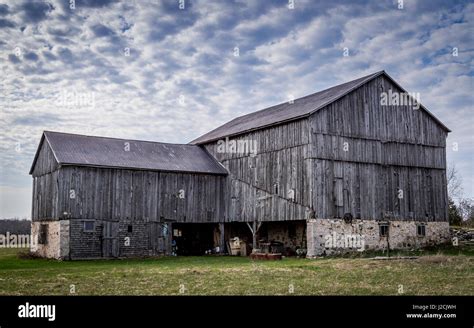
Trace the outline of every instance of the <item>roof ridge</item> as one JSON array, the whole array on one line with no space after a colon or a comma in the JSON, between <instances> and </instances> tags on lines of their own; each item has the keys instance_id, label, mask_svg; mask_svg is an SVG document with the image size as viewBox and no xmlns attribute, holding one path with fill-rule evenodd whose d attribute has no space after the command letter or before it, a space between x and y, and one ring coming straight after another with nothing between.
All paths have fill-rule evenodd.
<instances>
[{"instance_id":1,"label":"roof ridge","mask_svg":"<svg viewBox=\"0 0 474 328\"><path fill-rule=\"evenodd\" d=\"M329 90L334 88L343 86L347 84L353 83L358 80L364 80L367 78L375 76L386 72L382 70L377 72L358 78L342 83L335 85L332 86L316 92L294 99L293 101L301 100ZM254 114L267 110L272 109L272 108L286 104L289 101L285 101L272 106L268 107L249 113L236 117L230 121L226 123L225 124L229 123L239 118L245 117L245 116Z\"/></svg>"},{"instance_id":2,"label":"roof ridge","mask_svg":"<svg viewBox=\"0 0 474 328\"><path fill-rule=\"evenodd\" d=\"M337 100L356 89L362 85L383 74L388 75L385 70L381 70L343 83L341 83L305 96L294 99L294 103L299 102L300 104L302 100L322 94L326 93L331 90L337 90L337 88L346 88L350 85L356 83L353 86L338 95L332 97L316 106L313 109L287 119L282 119L269 124L263 124L258 126L257 128L261 128L269 125L305 117L312 114L321 108ZM200 144L217 140L222 137L213 137L203 138L227 126L233 127L232 123L239 120L242 121L249 117L256 116L260 113L265 112L272 112L272 111L289 103L287 101L236 117L191 141L190 144ZM245 128L240 131L227 134L225 135L227 136L237 135L253 130L251 129Z\"/></svg>"},{"instance_id":3,"label":"roof ridge","mask_svg":"<svg viewBox=\"0 0 474 328\"><path fill-rule=\"evenodd\" d=\"M227 170L201 146L186 144L175 144L138 140L123 139L50 131L43 131L30 171L32 175L43 144L47 144L51 151L55 161L61 166L66 165L108 168L173 172L226 175ZM122 143L130 142L131 147L127 150Z\"/></svg>"},{"instance_id":4,"label":"roof ridge","mask_svg":"<svg viewBox=\"0 0 474 328\"><path fill-rule=\"evenodd\" d=\"M62 134L66 135L82 137L95 138L105 139L112 140L119 140L128 141L143 142L157 144L169 145L186 146L197 146L192 144L186 143L173 143L154 141L149 140L129 139L113 137L101 136L88 135L84 134L72 133L62 132L56 131L44 130L43 133L45 134L49 133L56 134Z\"/></svg>"}]
</instances>

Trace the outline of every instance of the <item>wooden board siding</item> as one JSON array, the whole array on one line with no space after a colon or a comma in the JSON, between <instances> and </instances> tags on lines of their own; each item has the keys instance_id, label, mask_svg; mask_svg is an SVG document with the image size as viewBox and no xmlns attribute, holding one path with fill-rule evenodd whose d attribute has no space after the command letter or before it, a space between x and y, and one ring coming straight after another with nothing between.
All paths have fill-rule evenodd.
<instances>
[{"instance_id":1,"label":"wooden board siding","mask_svg":"<svg viewBox=\"0 0 474 328\"><path fill-rule=\"evenodd\" d=\"M314 164L315 189L313 202L312 206L315 210L316 217L330 219L337 217L341 217L346 213L351 213L354 218L383 220L384 219L434 221L443 221L447 219L446 214L447 202L445 174L444 170L410 167L390 166L362 163L355 163L315 159ZM397 197L400 189L403 193L403 198Z\"/></svg>"},{"instance_id":2,"label":"wooden board siding","mask_svg":"<svg viewBox=\"0 0 474 328\"><path fill-rule=\"evenodd\" d=\"M445 147L447 134L446 130L422 110L416 110L409 106L381 106L380 101L380 92L389 92L389 88L400 93L398 88L385 77L380 76L340 99L313 114L310 118L311 133L318 133L366 139L372 139L384 141L392 141L441 147Z\"/></svg>"},{"instance_id":3,"label":"wooden board siding","mask_svg":"<svg viewBox=\"0 0 474 328\"><path fill-rule=\"evenodd\" d=\"M309 123L307 118L282 125L244 134L234 138L230 138L230 141L255 141L257 146L257 152L255 156L239 153L219 153L217 141L203 146L225 166L230 173L228 179L225 203L227 221L268 221L303 220L311 218L312 190L311 183L312 169L311 162L306 160L310 149L309 142ZM294 198L289 197L290 192L294 192Z\"/></svg>"},{"instance_id":4,"label":"wooden board siding","mask_svg":"<svg viewBox=\"0 0 474 328\"><path fill-rule=\"evenodd\" d=\"M230 196L228 204L228 222L274 221L297 220L306 220L312 218L312 212L309 208L298 203L260 189L243 182L236 179L232 179L232 185L229 190Z\"/></svg>"},{"instance_id":5,"label":"wooden board siding","mask_svg":"<svg viewBox=\"0 0 474 328\"><path fill-rule=\"evenodd\" d=\"M316 133L314 133L310 157L314 158L352 162L372 163L386 165L406 166L432 168L446 169L446 156L444 147L438 147L419 144L405 143L393 141L384 141L372 139L367 139Z\"/></svg>"},{"instance_id":6,"label":"wooden board siding","mask_svg":"<svg viewBox=\"0 0 474 328\"><path fill-rule=\"evenodd\" d=\"M47 141L43 137L42 139L41 145L38 152L38 156L33 169L31 173L33 177L37 177L54 171L58 168L58 164L50 147Z\"/></svg>"},{"instance_id":7,"label":"wooden board siding","mask_svg":"<svg viewBox=\"0 0 474 328\"><path fill-rule=\"evenodd\" d=\"M265 192L277 196L281 198L290 200L289 194L291 190L295 193L292 201L305 206L309 206L311 202L310 188L308 184L311 180L310 167L305 160L305 155L308 151L308 146L304 145L277 151L257 154L255 157L242 157L228 160L223 163L229 171L233 172L232 179L236 179Z\"/></svg>"},{"instance_id":8,"label":"wooden board siding","mask_svg":"<svg viewBox=\"0 0 474 328\"><path fill-rule=\"evenodd\" d=\"M256 157L251 157L247 154L231 153L219 153L217 140L203 146L230 171L226 213L230 221L273 221L305 219L309 217L328 218L340 217L349 212L355 217L380 220L385 219L447 220L446 163L445 142L447 131L428 114L421 109L415 110L409 106L381 106L379 93L391 90L401 92L388 78L380 76L341 99L320 110L308 118L251 132L230 138L230 140L256 140L258 145ZM294 200L288 197L288 190L294 190ZM398 198L398 190L403 191L403 199ZM348 146L347 151L343 148L345 142Z\"/></svg>"},{"instance_id":9,"label":"wooden board siding","mask_svg":"<svg viewBox=\"0 0 474 328\"><path fill-rule=\"evenodd\" d=\"M58 206L58 172L57 170L53 172L41 175L42 176L33 177L32 215L32 220L54 220L59 217Z\"/></svg>"},{"instance_id":10,"label":"wooden board siding","mask_svg":"<svg viewBox=\"0 0 474 328\"><path fill-rule=\"evenodd\" d=\"M399 220L412 219L428 221L436 220L441 221L447 220L446 162L445 143L447 132L423 110L415 110L409 106L382 106L380 102L380 93L389 91L402 92L385 77L381 76L312 115L309 119L311 130L311 150L309 155L314 174L313 176L314 196L312 205L318 218L330 218L339 217L345 213L350 213L355 217L366 219L395 219ZM403 199L397 196L400 189L403 193Z\"/></svg>"},{"instance_id":11,"label":"wooden board siding","mask_svg":"<svg viewBox=\"0 0 474 328\"><path fill-rule=\"evenodd\" d=\"M72 167L62 167L59 172L59 213L67 212L71 218L80 219L96 219L116 221L125 220L163 221L190 222L218 222L224 220L224 206L222 193L224 189L225 178L221 176L196 174L187 174L111 169ZM184 190L184 198L179 198L180 189ZM70 198L71 189L75 195L74 199Z\"/></svg>"},{"instance_id":12,"label":"wooden board siding","mask_svg":"<svg viewBox=\"0 0 474 328\"><path fill-rule=\"evenodd\" d=\"M447 130L423 109L415 110L409 106L381 106L380 92L402 91L382 74L308 117L235 136L230 141L256 143L256 154L234 152L220 152L218 140L202 146L231 173L227 176L193 173L177 173L143 170L70 166L58 166L47 142L43 142L33 169L33 220L67 218L130 222L163 222L168 221L202 223L212 222L305 220L309 218L335 218L350 212L354 217L379 220L389 218L427 220L447 220L446 161L445 151ZM180 189L184 190L185 198L179 198ZM398 198L398 190L403 191L404 198ZM75 194L75 199L70 198L71 189Z\"/></svg>"},{"instance_id":13,"label":"wooden board siding","mask_svg":"<svg viewBox=\"0 0 474 328\"><path fill-rule=\"evenodd\" d=\"M229 140L242 141L255 141L257 145L257 153L261 154L309 144L310 140L309 120L303 119L284 124L252 132L229 138ZM248 154L231 153L222 153L218 152L218 144L217 141L203 145L216 159L222 163L229 159L244 157L248 157Z\"/></svg>"},{"instance_id":14,"label":"wooden board siding","mask_svg":"<svg viewBox=\"0 0 474 328\"><path fill-rule=\"evenodd\" d=\"M47 141L44 137L42 137L34 166L31 172L33 178L32 187L33 192L32 199L32 220L55 220L59 217L58 206L58 200L59 184L58 179L59 173L58 168L59 166Z\"/></svg>"},{"instance_id":15,"label":"wooden board siding","mask_svg":"<svg viewBox=\"0 0 474 328\"><path fill-rule=\"evenodd\" d=\"M134 220L138 219L154 221L173 220L180 222L215 222L224 221L224 194L225 176L215 175L115 169L68 166L59 167L46 140L41 147L33 171L32 220L56 220L62 218L106 220ZM179 198L178 192L184 190L184 199ZM75 195L74 199L70 198L72 190Z\"/></svg>"}]
</instances>

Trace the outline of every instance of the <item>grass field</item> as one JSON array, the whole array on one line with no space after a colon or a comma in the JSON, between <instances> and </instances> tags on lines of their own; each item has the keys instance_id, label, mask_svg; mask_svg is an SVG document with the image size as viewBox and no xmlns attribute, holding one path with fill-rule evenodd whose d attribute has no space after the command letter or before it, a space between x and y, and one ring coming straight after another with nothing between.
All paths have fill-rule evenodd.
<instances>
[{"instance_id":1,"label":"grass field","mask_svg":"<svg viewBox=\"0 0 474 328\"><path fill-rule=\"evenodd\" d=\"M289 295L399 295L401 291L405 295L474 295L474 259L472 249L462 250L449 248L415 253L421 255L418 259L406 260L376 260L358 257L310 259L285 258L281 261L253 261L248 258L220 256L196 257L176 257L127 260L61 261L41 259L26 259L17 255L26 250L10 249L0 249L0 295L71 295L71 290L75 290L75 295Z\"/></svg>"}]
</instances>

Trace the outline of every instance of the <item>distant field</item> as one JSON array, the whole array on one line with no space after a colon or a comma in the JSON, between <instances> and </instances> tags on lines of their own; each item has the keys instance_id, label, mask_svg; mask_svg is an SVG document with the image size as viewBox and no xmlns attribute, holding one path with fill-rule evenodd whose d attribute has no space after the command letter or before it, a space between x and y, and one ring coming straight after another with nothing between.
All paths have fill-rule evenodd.
<instances>
[{"instance_id":1,"label":"distant field","mask_svg":"<svg viewBox=\"0 0 474 328\"><path fill-rule=\"evenodd\" d=\"M300 295L398 295L400 290L406 295L474 295L474 260L472 249L466 250L450 249L422 252L424 255L415 260L394 260L384 261L365 258L327 258L314 260L290 258L271 262L253 261L248 258L236 257L176 257L129 260L59 261L40 259L24 259L18 257L18 253L26 250L10 249L0 249L0 295L69 295L73 288L76 295L277 295L295 294Z\"/></svg>"}]
</instances>

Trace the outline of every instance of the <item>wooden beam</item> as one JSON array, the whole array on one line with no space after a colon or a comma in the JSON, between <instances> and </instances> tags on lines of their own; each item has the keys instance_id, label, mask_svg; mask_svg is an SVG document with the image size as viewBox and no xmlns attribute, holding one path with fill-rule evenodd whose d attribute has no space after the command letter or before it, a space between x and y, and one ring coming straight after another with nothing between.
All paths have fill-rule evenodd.
<instances>
[{"instance_id":1,"label":"wooden beam","mask_svg":"<svg viewBox=\"0 0 474 328\"><path fill-rule=\"evenodd\" d=\"M254 231L251 225L247 222L246 223L250 230L252 234L253 235L254 235Z\"/></svg>"},{"instance_id":2,"label":"wooden beam","mask_svg":"<svg viewBox=\"0 0 474 328\"><path fill-rule=\"evenodd\" d=\"M256 248L257 244L257 223L254 219L253 223L253 227L252 225L253 230L252 247L252 251L253 253Z\"/></svg>"},{"instance_id":3,"label":"wooden beam","mask_svg":"<svg viewBox=\"0 0 474 328\"><path fill-rule=\"evenodd\" d=\"M219 243L219 251L222 255L225 251L225 244L224 227L224 223L219 223L220 238Z\"/></svg>"},{"instance_id":4,"label":"wooden beam","mask_svg":"<svg viewBox=\"0 0 474 328\"><path fill-rule=\"evenodd\" d=\"M252 234L252 250L256 249L257 243L257 233L260 228L262 224L262 222L257 222L255 219L252 223L252 227L247 221L246 223L250 230Z\"/></svg>"}]
</instances>

